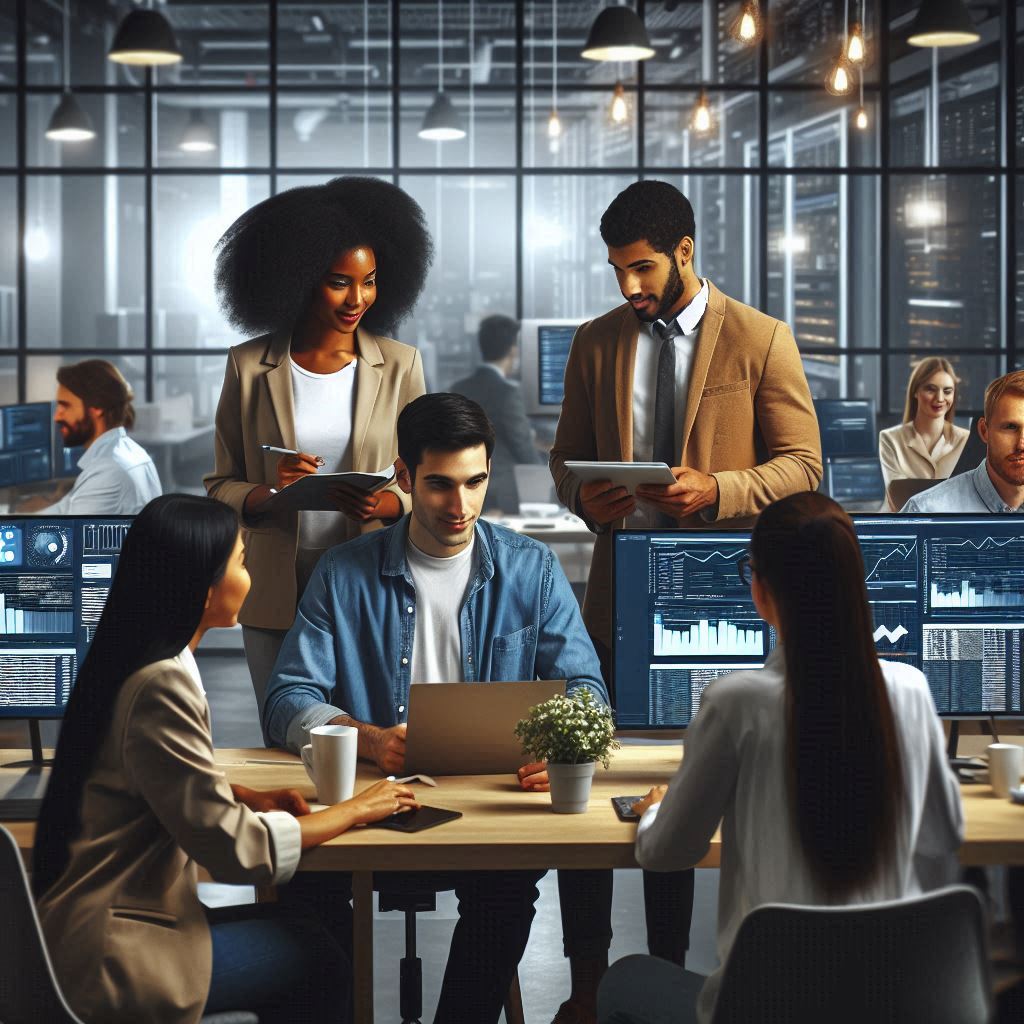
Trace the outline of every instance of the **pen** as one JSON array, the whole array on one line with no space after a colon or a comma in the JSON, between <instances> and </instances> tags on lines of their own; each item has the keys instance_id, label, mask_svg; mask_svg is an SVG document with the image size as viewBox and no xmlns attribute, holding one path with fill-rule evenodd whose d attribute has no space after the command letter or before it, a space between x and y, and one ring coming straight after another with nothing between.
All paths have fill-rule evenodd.
<instances>
[{"instance_id":1,"label":"pen","mask_svg":"<svg viewBox=\"0 0 1024 1024\"><path fill-rule=\"evenodd\" d=\"M301 453L296 450L265 444L260 446L263 451L270 453L285 455L297 455ZM323 457L317 456L315 461L319 467L325 465Z\"/></svg>"}]
</instances>

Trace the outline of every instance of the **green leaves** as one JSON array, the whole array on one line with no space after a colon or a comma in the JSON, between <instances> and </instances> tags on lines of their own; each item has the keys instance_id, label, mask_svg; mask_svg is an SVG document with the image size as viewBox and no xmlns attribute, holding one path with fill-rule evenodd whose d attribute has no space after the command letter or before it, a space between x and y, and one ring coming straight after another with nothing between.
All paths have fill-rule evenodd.
<instances>
[{"instance_id":1,"label":"green leaves","mask_svg":"<svg viewBox=\"0 0 1024 1024\"><path fill-rule=\"evenodd\" d=\"M610 708L596 700L591 690L581 688L570 696L557 695L531 709L528 718L518 721L514 734L521 740L523 752L539 761L566 764L600 761L605 768L609 766L610 752L620 747L614 736L614 723Z\"/></svg>"}]
</instances>

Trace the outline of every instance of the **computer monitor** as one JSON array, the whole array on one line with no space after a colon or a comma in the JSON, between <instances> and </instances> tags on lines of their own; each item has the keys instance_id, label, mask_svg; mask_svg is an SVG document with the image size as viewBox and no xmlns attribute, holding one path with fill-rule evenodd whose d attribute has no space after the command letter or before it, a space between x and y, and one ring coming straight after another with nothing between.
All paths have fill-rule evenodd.
<instances>
[{"instance_id":1,"label":"computer monitor","mask_svg":"<svg viewBox=\"0 0 1024 1024\"><path fill-rule=\"evenodd\" d=\"M853 516L865 564L865 581L874 618L876 647L881 658L912 664L925 673L939 714L951 718L1022 717L1021 655L1024 644L1024 522L1017 516L906 516L862 515ZM757 616L748 588L741 583L736 562L748 549L748 531L626 530L615 533L613 636L617 723L620 729L684 728L698 711L704 687L714 679L742 668L759 668L776 643L775 631Z\"/></svg>"},{"instance_id":2,"label":"computer monitor","mask_svg":"<svg viewBox=\"0 0 1024 1024\"><path fill-rule=\"evenodd\" d=\"M95 633L117 565L120 549L133 518L129 516L86 517L0 515L0 718L61 718L76 674Z\"/></svg>"},{"instance_id":3,"label":"computer monitor","mask_svg":"<svg viewBox=\"0 0 1024 1024\"><path fill-rule=\"evenodd\" d=\"M880 503L885 495L885 485L879 460L875 457L866 459L831 459L824 463L824 492L841 504L857 502Z\"/></svg>"},{"instance_id":4,"label":"computer monitor","mask_svg":"<svg viewBox=\"0 0 1024 1024\"><path fill-rule=\"evenodd\" d=\"M562 404L564 372L574 334L582 321L578 319L526 319L521 323L521 360L522 394L526 413L538 415L558 415Z\"/></svg>"},{"instance_id":5,"label":"computer monitor","mask_svg":"<svg viewBox=\"0 0 1024 1024\"><path fill-rule=\"evenodd\" d=\"M85 450L83 446L68 448L64 446L62 437L58 430L56 439L53 477L65 478L77 476L80 472L79 461Z\"/></svg>"},{"instance_id":6,"label":"computer monitor","mask_svg":"<svg viewBox=\"0 0 1024 1024\"><path fill-rule=\"evenodd\" d=\"M0 406L0 487L14 486L35 481L45 481L52 477L52 408L50 402Z\"/></svg>"},{"instance_id":7,"label":"computer monitor","mask_svg":"<svg viewBox=\"0 0 1024 1024\"><path fill-rule=\"evenodd\" d=\"M875 412L873 399L815 399L814 405L819 425L823 458L828 459L840 457L867 458L877 455L877 432L875 426Z\"/></svg>"}]
</instances>

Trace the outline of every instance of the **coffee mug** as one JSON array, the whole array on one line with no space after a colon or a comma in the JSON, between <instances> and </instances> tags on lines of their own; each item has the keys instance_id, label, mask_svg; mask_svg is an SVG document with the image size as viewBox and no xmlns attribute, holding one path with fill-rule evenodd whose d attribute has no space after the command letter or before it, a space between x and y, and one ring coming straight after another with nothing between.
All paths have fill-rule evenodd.
<instances>
[{"instance_id":1,"label":"coffee mug","mask_svg":"<svg viewBox=\"0 0 1024 1024\"><path fill-rule=\"evenodd\" d=\"M1018 787L1024 770L1024 747L1014 744L995 743L987 747L990 783L995 795L1004 798L1009 797L1009 789Z\"/></svg>"},{"instance_id":2,"label":"coffee mug","mask_svg":"<svg viewBox=\"0 0 1024 1024\"><path fill-rule=\"evenodd\" d=\"M308 775L317 788L318 802L330 805L350 799L353 795L356 770L358 733L354 727L338 725L323 725L310 730L311 743L302 747L301 756Z\"/></svg>"}]
</instances>

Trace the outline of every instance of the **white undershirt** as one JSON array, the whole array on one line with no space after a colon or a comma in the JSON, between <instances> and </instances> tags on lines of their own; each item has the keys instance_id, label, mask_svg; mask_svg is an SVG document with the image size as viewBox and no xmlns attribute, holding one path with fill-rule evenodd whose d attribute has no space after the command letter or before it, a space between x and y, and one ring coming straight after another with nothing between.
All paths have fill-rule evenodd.
<instances>
[{"instance_id":1,"label":"white undershirt","mask_svg":"<svg viewBox=\"0 0 1024 1024\"><path fill-rule=\"evenodd\" d=\"M290 361L293 393L295 437L298 450L322 457L325 463L320 472L329 473L349 471L352 465L351 438L358 358L331 374L320 374L309 371ZM344 524L340 513L324 511L302 511L299 516L298 547L303 550L322 550L344 540Z\"/></svg>"},{"instance_id":2,"label":"white undershirt","mask_svg":"<svg viewBox=\"0 0 1024 1024\"><path fill-rule=\"evenodd\" d=\"M415 623L412 664L410 679L412 683L463 682L459 618L474 563L475 537L465 549L454 556L439 558L424 553L409 540L407 544L407 559L416 592Z\"/></svg>"}]
</instances>

